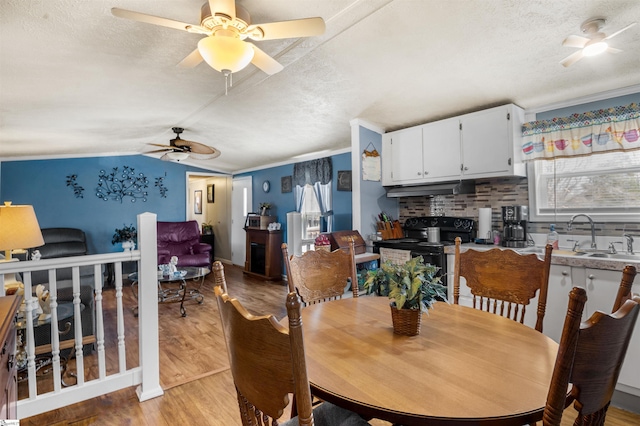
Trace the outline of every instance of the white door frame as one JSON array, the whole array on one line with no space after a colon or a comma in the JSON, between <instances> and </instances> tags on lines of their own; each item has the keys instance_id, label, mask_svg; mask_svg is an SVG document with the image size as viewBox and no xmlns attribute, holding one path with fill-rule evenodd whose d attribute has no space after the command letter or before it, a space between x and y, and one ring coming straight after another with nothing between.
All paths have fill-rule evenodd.
<instances>
[{"instance_id":1,"label":"white door frame","mask_svg":"<svg viewBox=\"0 0 640 426\"><path fill-rule=\"evenodd\" d=\"M231 212L232 216L231 235L231 249L232 253L231 258L233 264L244 267L246 256L246 237L244 227L247 214L252 210L252 176L246 176L244 177L234 177L232 180L232 193Z\"/></svg>"}]
</instances>

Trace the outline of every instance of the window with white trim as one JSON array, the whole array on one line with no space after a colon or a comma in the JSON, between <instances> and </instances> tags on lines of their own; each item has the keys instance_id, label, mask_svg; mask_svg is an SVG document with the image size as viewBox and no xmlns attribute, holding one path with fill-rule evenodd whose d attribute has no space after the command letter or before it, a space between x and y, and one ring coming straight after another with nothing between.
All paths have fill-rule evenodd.
<instances>
[{"instance_id":1,"label":"window with white trim","mask_svg":"<svg viewBox=\"0 0 640 426\"><path fill-rule=\"evenodd\" d=\"M321 211L313 186L309 184L304 186L303 202L301 210L302 218L302 228L303 226L302 238L303 242L309 242L313 243L316 237L320 235L321 229L320 221L321 215Z\"/></svg>"},{"instance_id":2,"label":"window with white trim","mask_svg":"<svg viewBox=\"0 0 640 426\"><path fill-rule=\"evenodd\" d=\"M640 222L640 151L628 151L626 152L611 152L580 157L557 158L553 160L541 160L532 162L529 166L529 194L531 207L530 216L531 221L544 221L569 220L573 214L582 213L589 214L594 220L618 222Z\"/></svg>"}]
</instances>

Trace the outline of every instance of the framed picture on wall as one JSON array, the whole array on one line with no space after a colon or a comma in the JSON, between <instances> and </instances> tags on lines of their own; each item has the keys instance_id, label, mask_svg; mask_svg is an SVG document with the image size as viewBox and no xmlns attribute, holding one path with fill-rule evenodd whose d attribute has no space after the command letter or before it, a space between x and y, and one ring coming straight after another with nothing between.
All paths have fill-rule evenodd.
<instances>
[{"instance_id":1,"label":"framed picture on wall","mask_svg":"<svg viewBox=\"0 0 640 426\"><path fill-rule=\"evenodd\" d=\"M281 192L284 193L288 193L292 192L292 176L285 176L281 178Z\"/></svg>"},{"instance_id":2,"label":"framed picture on wall","mask_svg":"<svg viewBox=\"0 0 640 426\"><path fill-rule=\"evenodd\" d=\"M352 175L351 171L338 171L337 182L337 191L352 191Z\"/></svg>"},{"instance_id":3,"label":"framed picture on wall","mask_svg":"<svg viewBox=\"0 0 640 426\"><path fill-rule=\"evenodd\" d=\"M207 202L210 203L214 203L215 187L216 186L212 184L208 184L210 185L207 185Z\"/></svg>"},{"instance_id":4,"label":"framed picture on wall","mask_svg":"<svg viewBox=\"0 0 640 426\"><path fill-rule=\"evenodd\" d=\"M197 214L202 214L202 190L195 190L194 193L194 213Z\"/></svg>"}]
</instances>

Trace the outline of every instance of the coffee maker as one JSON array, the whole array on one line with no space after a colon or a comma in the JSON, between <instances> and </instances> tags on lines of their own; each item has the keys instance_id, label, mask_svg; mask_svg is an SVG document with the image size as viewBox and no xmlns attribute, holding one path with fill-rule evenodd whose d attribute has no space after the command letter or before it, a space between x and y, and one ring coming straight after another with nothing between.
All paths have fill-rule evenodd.
<instances>
[{"instance_id":1,"label":"coffee maker","mask_svg":"<svg viewBox=\"0 0 640 426\"><path fill-rule=\"evenodd\" d=\"M517 248L523 248L527 246L527 232L528 206L502 206L503 230L503 235L502 244L504 247Z\"/></svg>"}]
</instances>

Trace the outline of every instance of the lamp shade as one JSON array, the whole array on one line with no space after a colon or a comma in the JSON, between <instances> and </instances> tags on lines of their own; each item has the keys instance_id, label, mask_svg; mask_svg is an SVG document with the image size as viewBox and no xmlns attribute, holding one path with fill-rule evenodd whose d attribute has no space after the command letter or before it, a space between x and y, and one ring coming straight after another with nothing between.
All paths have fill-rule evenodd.
<instances>
[{"instance_id":1,"label":"lamp shade","mask_svg":"<svg viewBox=\"0 0 640 426\"><path fill-rule=\"evenodd\" d=\"M184 152L172 151L165 154L169 159L173 160L178 161L184 160L188 158L190 154L188 152Z\"/></svg>"},{"instance_id":2,"label":"lamp shade","mask_svg":"<svg viewBox=\"0 0 640 426\"><path fill-rule=\"evenodd\" d=\"M9 202L5 202L5 206L0 206L0 249L9 252L14 249L26 249L40 246L44 244L43 237L33 207L29 205L13 205Z\"/></svg>"},{"instance_id":3,"label":"lamp shade","mask_svg":"<svg viewBox=\"0 0 640 426\"><path fill-rule=\"evenodd\" d=\"M234 36L220 35L221 30L215 35L201 39L198 43L198 50L203 59L213 68L220 72L229 72L233 73L241 70L247 66L253 58L254 54L253 48L245 42Z\"/></svg>"}]
</instances>

